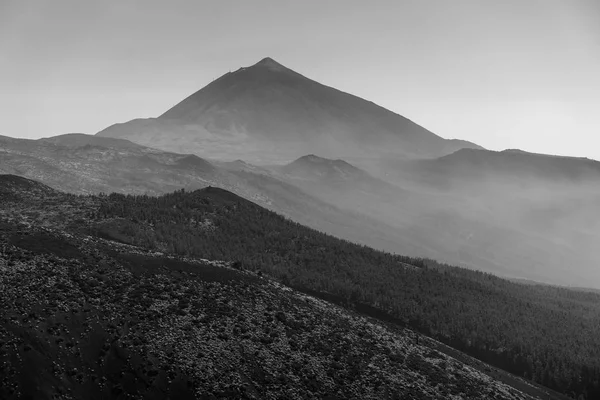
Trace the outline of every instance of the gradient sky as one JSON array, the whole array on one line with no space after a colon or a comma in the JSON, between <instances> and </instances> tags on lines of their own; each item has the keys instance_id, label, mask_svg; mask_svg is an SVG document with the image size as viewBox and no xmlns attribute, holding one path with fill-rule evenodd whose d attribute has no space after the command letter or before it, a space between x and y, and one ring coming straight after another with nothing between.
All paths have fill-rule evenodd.
<instances>
[{"instance_id":1,"label":"gradient sky","mask_svg":"<svg viewBox=\"0 0 600 400\"><path fill-rule=\"evenodd\" d=\"M0 134L17 137L36 138L72 132L94 133L114 123L141 117L156 116L219 76L268 56L312 79L375 102L414 121L444 137L467 139L491 149L519 148L530 151L588 157L600 160L600 1L596 0L423 0L399 1L256 0L252 1L54 0L0 0Z\"/></svg>"}]
</instances>

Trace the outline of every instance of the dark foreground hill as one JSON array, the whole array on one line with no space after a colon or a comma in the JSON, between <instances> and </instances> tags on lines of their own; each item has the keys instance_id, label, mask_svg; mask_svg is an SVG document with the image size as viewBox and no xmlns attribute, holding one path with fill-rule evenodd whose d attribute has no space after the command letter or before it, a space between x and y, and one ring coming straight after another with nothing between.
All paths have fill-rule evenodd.
<instances>
[{"instance_id":1,"label":"dark foreground hill","mask_svg":"<svg viewBox=\"0 0 600 400\"><path fill-rule=\"evenodd\" d=\"M239 270L239 263L176 257L90 235L70 234L85 226L90 214L104 199L67 196L32 181L12 176L2 176L0 238L3 251L0 258L0 304L2 311L0 330L0 398L66 399L147 398L207 398L242 399L287 398L372 399L393 398L444 399L451 395L461 398L529 399L525 394L437 350L423 338L420 345L411 331L387 326L290 289L256 272ZM232 211L241 199L225 191L211 190L198 194L204 206ZM219 230L219 226L205 223L204 230ZM45 223L58 225L59 230L40 227Z\"/></svg>"},{"instance_id":2,"label":"dark foreground hill","mask_svg":"<svg viewBox=\"0 0 600 400\"><path fill-rule=\"evenodd\" d=\"M522 395L489 379L489 374L527 393L547 399L546 391L515 377L476 364L457 351L428 340L417 346L397 324L404 324L520 376L540 382L562 392L593 399L598 397L600 345L596 329L600 321L600 295L551 287L521 285L476 272L380 252L327 236L292 222L221 189L210 188L189 193L181 191L160 197L112 195L79 197L45 189L32 192L31 186L45 187L20 177L0 176L2 242L0 303L3 307L1 356L5 394L28 391L34 398L57 388L76 397L89 391L105 397L117 397L124 392L157 397L211 394L225 398L264 398L271 395L298 398L448 398L452 393L463 398L526 398ZM313 300L259 275L265 274L295 289L325 297L346 307L395 323L391 325L364 321L348 311ZM425 345L447 352L479 369L477 373L466 367L455 369L455 360L418 346Z\"/></svg>"}]
</instances>

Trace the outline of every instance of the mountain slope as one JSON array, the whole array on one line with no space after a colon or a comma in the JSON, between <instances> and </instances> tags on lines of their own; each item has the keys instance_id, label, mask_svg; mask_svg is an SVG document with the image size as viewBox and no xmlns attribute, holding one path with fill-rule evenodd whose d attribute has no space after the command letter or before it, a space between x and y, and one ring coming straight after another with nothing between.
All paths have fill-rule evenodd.
<instances>
[{"instance_id":1,"label":"mountain slope","mask_svg":"<svg viewBox=\"0 0 600 400\"><path fill-rule=\"evenodd\" d=\"M0 172L16 174L39 180L49 185L71 192L79 193L120 192L157 194L185 187L197 188L207 186L217 179L218 171L209 163L195 156L170 153L135 144L126 140L99 137L80 134L71 134L36 140L16 139L0 136Z\"/></svg>"},{"instance_id":2,"label":"mountain slope","mask_svg":"<svg viewBox=\"0 0 600 400\"><path fill-rule=\"evenodd\" d=\"M396 185L381 180L341 160L331 160L309 155L284 166L270 168L278 178L297 186L311 195L345 210L364 215L394 228L398 237L420 245L418 251L407 254L427 257L508 277L526 278L555 284L600 287L600 273L592 266L600 262L594 243L600 242L600 186L593 184L591 169L586 164L595 165L592 161L546 157L554 162L567 163L571 167L568 175L553 174L550 168L544 168L546 161L528 160L529 155L522 155L521 166L509 157L506 163L502 160L486 160L485 154L505 157L500 153L465 149L440 159L404 161L391 164L398 169L390 171L387 177L396 172ZM476 155L463 161L461 154Z\"/></svg>"},{"instance_id":3,"label":"mountain slope","mask_svg":"<svg viewBox=\"0 0 600 400\"><path fill-rule=\"evenodd\" d=\"M527 186L533 182L537 185L543 184L550 185L554 183L575 184L593 184L600 187L600 162L590 159L531 153L518 150L493 151L478 149L462 149L450 154L439 158L424 160L412 160L408 161L396 160L383 161L383 172L387 172L390 178L409 179L418 184L427 184L440 187L481 185L489 183L489 187L502 185Z\"/></svg>"},{"instance_id":4,"label":"mountain slope","mask_svg":"<svg viewBox=\"0 0 600 400\"><path fill-rule=\"evenodd\" d=\"M459 399L530 399L534 398L432 348L424 342L416 344L411 331L391 329L322 301L285 288L275 282L228 268L227 263L188 259L182 261L91 238L84 245L59 234L29 230L29 235L74 247L83 246L81 255L49 254L49 249L36 249L38 254L32 255L28 243L16 242L3 257L17 258L0 278L1 300L15 305L3 309L6 321L0 329L0 342L7 347L0 354L3 371L0 390L3 399L32 398L43 399L61 395L76 399L163 398L191 399L334 398L380 399L406 395L418 398L443 399L450 394ZM36 283L53 280L52 286ZM101 266L109 262L110 270Z\"/></svg>"},{"instance_id":5,"label":"mountain slope","mask_svg":"<svg viewBox=\"0 0 600 400\"><path fill-rule=\"evenodd\" d=\"M365 171L341 159L333 160L312 155L308 155L282 166L273 166L269 169L280 179L296 186L315 197L344 209L370 216L380 215L386 205L394 205L396 215L413 215L412 210L415 210L414 198L413 194L399 187L374 177ZM424 246L428 241L422 241ZM395 207L400 203L402 207ZM425 199L419 199L422 203Z\"/></svg>"},{"instance_id":6,"label":"mountain slope","mask_svg":"<svg viewBox=\"0 0 600 400\"><path fill-rule=\"evenodd\" d=\"M387 178L413 190L423 190L432 196L452 196L458 199L485 207L497 223L502 223L538 236L545 236L553 244L546 246L548 251L565 246L571 249L573 255L554 257L564 263L568 259L574 260L583 255L576 265L594 265L600 261L594 244L600 240L600 162L590 159L537 154L516 150L497 152L482 150L463 149L452 154L437 159L390 163L387 167Z\"/></svg>"},{"instance_id":7,"label":"mountain slope","mask_svg":"<svg viewBox=\"0 0 600 400\"><path fill-rule=\"evenodd\" d=\"M393 155L400 157L427 157L444 155L464 147L480 147L468 142L444 139L401 116L372 103L306 78L269 58L265 58L256 64L224 75L190 96L157 118L114 125L97 134L101 136L125 138L138 143L172 151L180 151L182 143L187 143L190 151L203 156L229 159L242 158L252 161L272 161L280 153L277 160L291 160L308 153L339 157Z\"/></svg>"},{"instance_id":8,"label":"mountain slope","mask_svg":"<svg viewBox=\"0 0 600 400\"><path fill-rule=\"evenodd\" d=\"M255 167L246 163L210 163L196 156L166 152L134 144L128 141L87 135L65 135L36 141L0 137L0 172L22 175L73 193L114 192L136 194L159 194L183 188L191 190L208 186L222 187L305 225L351 241L391 252L432 258L509 277L530 279L557 284L596 287L600 284L599 271L590 267L599 261L595 248L600 230L600 191L587 186L588 178L569 184L564 180L547 180L517 170L508 175L498 166L479 160L486 151L462 150L457 155L473 152L479 154L475 161L452 161L456 154L442 158L444 167L437 167L440 160L416 160L400 170L404 176L400 186L392 185L342 160L331 160L316 156L306 156L282 167ZM421 165L433 165L437 168L419 169ZM461 165L476 172L468 174Z\"/></svg>"},{"instance_id":9,"label":"mountain slope","mask_svg":"<svg viewBox=\"0 0 600 400\"><path fill-rule=\"evenodd\" d=\"M572 286L596 287L600 286L600 274L592 266L600 262L595 243L600 241L600 190L590 183L593 169L576 167L580 164L595 166L593 161L547 157L553 162L568 163L570 171L566 178L548 178L551 169L535 165L527 170L529 154L521 155L524 166L484 159L489 154L502 160L513 155L476 150L463 150L440 159L418 160L396 164L400 184L394 185L377 178L345 161L307 155L285 166L256 167L244 162L210 163L196 156L166 152L134 144L125 140L86 135L64 135L35 141L0 137L0 172L22 175L72 193L99 193L159 194L183 188L191 190L208 186L222 187L305 225L354 242L391 252L431 258L504 276ZM477 157L462 157L473 153Z\"/></svg>"},{"instance_id":10,"label":"mountain slope","mask_svg":"<svg viewBox=\"0 0 600 400\"><path fill-rule=\"evenodd\" d=\"M362 179L368 179L368 174L360 169L340 159L332 160L312 155L306 155L284 166L281 170L286 174L291 175L300 179L315 180L319 180L330 183L337 181L350 181L354 183Z\"/></svg>"},{"instance_id":11,"label":"mountain slope","mask_svg":"<svg viewBox=\"0 0 600 400\"><path fill-rule=\"evenodd\" d=\"M425 251L423 244L406 236L400 236L392 227L361 214L343 209L307 193L301 189L280 179L268 170L259 168L232 168L221 163L213 164L196 156L166 152L146 147L124 140L85 135L70 134L38 140L14 139L0 136L0 172L28 177L68 192L80 194L96 193L161 194L183 188L190 190L211 186L224 188L298 222L345 239L384 250L420 255L424 254L435 255Z\"/></svg>"},{"instance_id":12,"label":"mountain slope","mask_svg":"<svg viewBox=\"0 0 600 400\"><path fill-rule=\"evenodd\" d=\"M372 372L381 371L378 386L391 387L396 393L406 393L401 378L413 368L433 378L410 375L413 385L419 380L417 399L426 392L439 399L455 394L462 398L525 398L512 390L495 391L497 386L485 377L493 371L480 366L479 374L468 378L471 383L455 392L450 363L444 356L394 357L406 335L394 328L396 347L386 350L388 333L376 327L373 337L363 330L344 317L345 310L306 309L303 304L311 304L288 290L275 293L268 289L270 280L259 280L257 271L271 275L294 287L319 294L397 324L404 321L420 330L488 361L566 392L588 393L590 400L597 394L598 342L595 327L600 318L598 295L542 286L525 286L471 271L395 256L345 242L300 226L221 189L209 188L189 193L178 192L161 197L129 196L78 197L56 193L6 202L0 210L0 237L5 250L0 260L3 306L10 306L0 340L10 344L0 357L8 356L10 374L40 365L49 352L58 352L55 378L74 389L80 380L95 387L99 383L80 378L93 366L98 378L105 376L124 391L179 389L195 389L226 390L212 376L237 371L252 390L283 390L277 379L282 369L302 379L308 371L289 369L287 357L301 356L313 373L300 381L290 376L294 389L311 391L319 398L336 383L353 388L352 380L370 392ZM498 375L537 397L548 398L548 394L516 377ZM390 397L391 393L362 392L362 396ZM443 349L442 345L423 339L418 344ZM229 265L251 271L245 273L222 268ZM16 292L30 301L13 302ZM458 358L468 360L454 350L444 349ZM253 360L267 369L257 373ZM313 313L321 325L311 323ZM437 389L431 393L429 379ZM36 308L39 300L47 307ZM337 394L344 399L355 395ZM297 298L301 309L293 307ZM39 321L52 321L51 327Z\"/></svg>"}]
</instances>

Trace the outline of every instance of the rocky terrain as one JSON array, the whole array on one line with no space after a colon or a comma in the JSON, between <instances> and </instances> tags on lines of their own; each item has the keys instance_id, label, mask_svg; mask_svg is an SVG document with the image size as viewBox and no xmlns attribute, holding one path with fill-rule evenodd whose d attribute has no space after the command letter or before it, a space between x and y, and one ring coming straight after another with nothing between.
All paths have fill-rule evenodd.
<instances>
[{"instance_id":1,"label":"rocky terrain","mask_svg":"<svg viewBox=\"0 0 600 400\"><path fill-rule=\"evenodd\" d=\"M432 340L418 339L415 332L373 320L314 297L292 290L258 271L243 270L239 263L175 256L82 233L91 213L99 206L97 198L65 195L38 183L12 176L2 178L0 189L0 247L0 306L3 310L0 327L0 396L4 399L184 398L395 399L525 399L534 398L434 348Z\"/></svg>"},{"instance_id":2,"label":"rocky terrain","mask_svg":"<svg viewBox=\"0 0 600 400\"><path fill-rule=\"evenodd\" d=\"M547 291L543 288L520 292L522 286L498 280L478 287L480 278L465 271L427 269L421 260L383 254L309 231L220 189L207 189L188 194L180 192L166 197L79 196L64 194L36 182L10 175L0 176L0 249L0 304L3 310L0 334L1 398L389 398L563 398L559 394L475 360L450 347L407 328L404 321L447 340L444 319L431 314L434 309L445 313L443 305L457 305L452 324L472 324L472 315L463 313L472 294L493 290L478 301L489 322L512 327L512 319L488 307L494 304L512 308L527 300L532 310L517 308L520 321L530 321L545 330L545 316L567 306L574 319L580 307L594 319L596 295ZM349 259L377 262L393 288L403 282L407 300L395 300L371 266L354 267ZM434 283L441 280L451 287L463 282L462 299L449 300ZM590 332L583 319L560 321L560 327L583 326L581 333ZM389 319L387 296L406 316ZM505 286L518 301L494 300ZM302 259L308 254L330 260L330 264ZM422 316L409 313L420 303L428 312ZM383 297L373 304L368 293L375 288ZM589 362L580 378L586 380L594 367ZM572 338L593 346L587 334ZM581 344L572 346L570 354L585 352ZM557 295L552 306L542 296ZM474 328L484 339L488 328ZM346 289L363 281L362 289ZM549 332L548 345L558 337ZM474 346L476 336L464 336ZM525 337L516 337L526 347ZM260 233L264 228L275 236Z\"/></svg>"}]
</instances>

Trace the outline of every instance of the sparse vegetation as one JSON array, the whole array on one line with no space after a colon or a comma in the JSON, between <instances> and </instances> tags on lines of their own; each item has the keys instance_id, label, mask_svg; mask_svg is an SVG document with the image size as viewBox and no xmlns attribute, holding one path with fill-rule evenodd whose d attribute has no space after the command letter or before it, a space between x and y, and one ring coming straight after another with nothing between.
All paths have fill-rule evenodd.
<instances>
[{"instance_id":1,"label":"sparse vegetation","mask_svg":"<svg viewBox=\"0 0 600 400\"><path fill-rule=\"evenodd\" d=\"M2 325L0 359L9 378L2 387L6 394L42 389L26 380L39 373L47 385L76 397L87 390L111 398L123 393L158 393L192 397L209 392L218 397L263 398L269 395L293 398L395 398L449 398L527 398L524 394L492 380L480 368L458 367L457 360L432 349L444 347L424 339L417 344L404 330L384 327L293 291L261 275L269 276L297 289L316 292L350 308L407 325L499 367L567 393L589 399L597 398L600 344L595 334L600 318L600 295L557 288L516 284L485 274L380 252L327 236L289 221L225 191L214 188L188 193L182 191L159 197L113 195L84 197L32 190L16 195L12 188L13 197L2 206L1 305L7 310ZM544 393L531 385L531 393ZM229 379L212 379L218 374Z\"/></svg>"}]
</instances>

